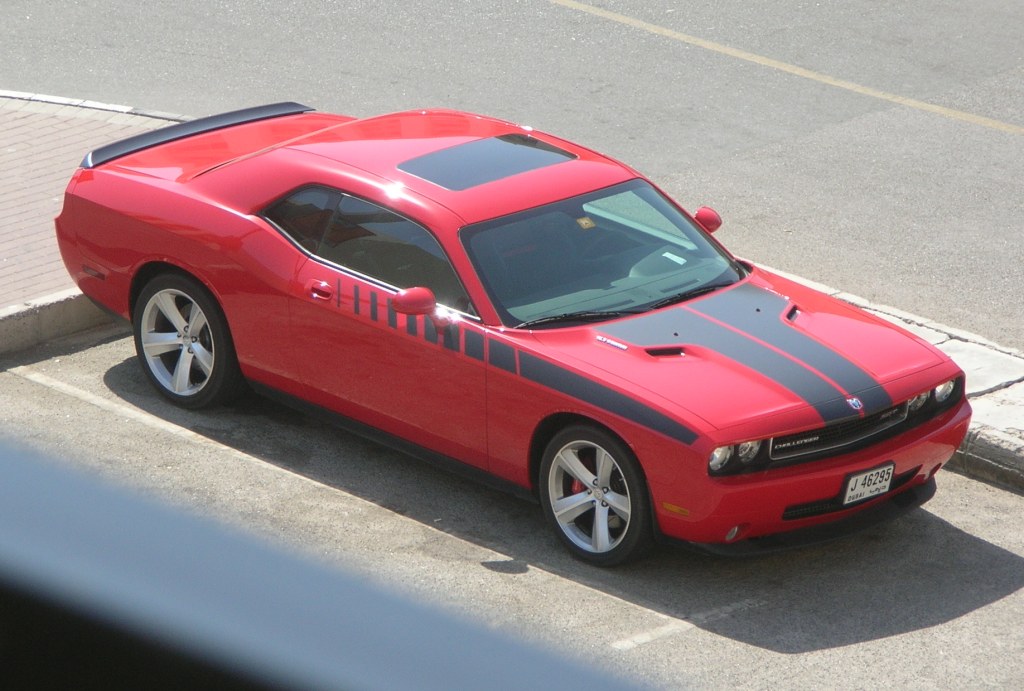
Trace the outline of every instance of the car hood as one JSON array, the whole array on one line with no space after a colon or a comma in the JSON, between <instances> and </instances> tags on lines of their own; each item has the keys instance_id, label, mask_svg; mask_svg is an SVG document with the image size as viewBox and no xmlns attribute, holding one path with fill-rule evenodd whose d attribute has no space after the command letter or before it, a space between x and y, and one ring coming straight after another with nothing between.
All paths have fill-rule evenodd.
<instances>
[{"instance_id":1,"label":"car hood","mask_svg":"<svg viewBox=\"0 0 1024 691\"><path fill-rule=\"evenodd\" d=\"M909 375L949 362L938 350L904 330L831 297L759 269L745 281L702 298L633 317L578 328L535 332L535 336L550 355L628 391L645 392L648 398L677 415L697 416L718 430L776 419L775 432L872 414L918 392L913 387L927 386Z\"/></svg>"}]
</instances>

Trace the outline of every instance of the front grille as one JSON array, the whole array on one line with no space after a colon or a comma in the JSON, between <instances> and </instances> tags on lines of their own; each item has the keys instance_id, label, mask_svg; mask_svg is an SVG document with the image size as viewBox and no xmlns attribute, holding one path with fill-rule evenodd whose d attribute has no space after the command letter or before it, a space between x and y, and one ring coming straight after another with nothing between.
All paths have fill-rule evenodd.
<instances>
[{"instance_id":1,"label":"front grille","mask_svg":"<svg viewBox=\"0 0 1024 691\"><path fill-rule=\"evenodd\" d=\"M769 447L769 457L771 461L783 461L819 453L851 445L866 439L903 422L907 418L908 410L907 402L871 415L796 434L773 438Z\"/></svg>"},{"instance_id":2,"label":"front grille","mask_svg":"<svg viewBox=\"0 0 1024 691\"><path fill-rule=\"evenodd\" d=\"M730 447L730 455L724 465L715 469L708 466L709 476L724 476L757 473L852 453L905 433L946 414L964 401L964 385L963 376L954 380L953 390L941 402L937 398L934 389L925 396L918 396L861 418L853 417L831 423L818 428L784 436L762 438L754 457L741 460L738 453L739 443ZM916 409L910 409L910 401L917 401ZM904 443L913 442L912 437Z\"/></svg>"}]
</instances>

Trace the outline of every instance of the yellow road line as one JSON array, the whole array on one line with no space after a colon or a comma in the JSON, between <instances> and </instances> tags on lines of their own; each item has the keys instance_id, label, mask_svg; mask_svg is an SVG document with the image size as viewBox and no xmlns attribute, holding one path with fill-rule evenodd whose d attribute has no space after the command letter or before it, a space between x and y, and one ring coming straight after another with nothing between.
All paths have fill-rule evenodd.
<instances>
[{"instance_id":1,"label":"yellow road line","mask_svg":"<svg viewBox=\"0 0 1024 691\"><path fill-rule=\"evenodd\" d=\"M806 79L866 96L984 127L1013 134L1024 134L1024 126L1017 125L894 94L833 77L794 65L679 32L632 17L572 0L547 0L552 3L574 10L583 12L670 39L797 76Z\"/></svg>"}]
</instances>

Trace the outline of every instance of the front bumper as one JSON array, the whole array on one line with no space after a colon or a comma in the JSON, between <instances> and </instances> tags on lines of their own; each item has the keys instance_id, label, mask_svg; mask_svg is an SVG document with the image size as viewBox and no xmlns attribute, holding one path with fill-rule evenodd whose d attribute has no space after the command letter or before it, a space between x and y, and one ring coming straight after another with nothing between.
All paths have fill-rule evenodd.
<instances>
[{"instance_id":1,"label":"front bumper","mask_svg":"<svg viewBox=\"0 0 1024 691\"><path fill-rule=\"evenodd\" d=\"M663 540L671 544L679 544L695 550L720 556L737 557L757 556L806 547L838 540L892 520L921 506L933 497L936 491L936 482L934 477L926 482L890 496L889 498L868 508L836 521L795 530L742 540L731 543L696 543L670 539Z\"/></svg>"},{"instance_id":2,"label":"front bumper","mask_svg":"<svg viewBox=\"0 0 1024 691\"><path fill-rule=\"evenodd\" d=\"M792 533L815 535L844 532L841 526L866 513L878 513L877 522L885 519L888 512L877 508L921 497L921 487L933 484L933 476L951 457L966 435L971 415L970 405L965 398L961 403L928 423L868 447L835 457L763 472L724 478L712 478L706 474L680 475L671 482L651 486L659 532L667 540L701 544L710 551L724 550L742 553L744 548L732 549L737 543ZM891 463L894 468L893 485L886 494L855 504L843 505L841 498L849 476ZM898 499L902 494L912 494L907 500ZM793 541L799 544L805 539L794 537Z\"/></svg>"}]
</instances>

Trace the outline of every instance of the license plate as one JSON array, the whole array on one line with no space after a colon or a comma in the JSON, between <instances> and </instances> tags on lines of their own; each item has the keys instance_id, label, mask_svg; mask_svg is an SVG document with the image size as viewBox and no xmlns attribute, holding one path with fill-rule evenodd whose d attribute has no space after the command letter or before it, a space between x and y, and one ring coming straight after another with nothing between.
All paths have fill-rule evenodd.
<instances>
[{"instance_id":1,"label":"license plate","mask_svg":"<svg viewBox=\"0 0 1024 691\"><path fill-rule=\"evenodd\" d=\"M890 487L894 472L894 463L851 476L847 479L843 502L844 506L886 493Z\"/></svg>"}]
</instances>

